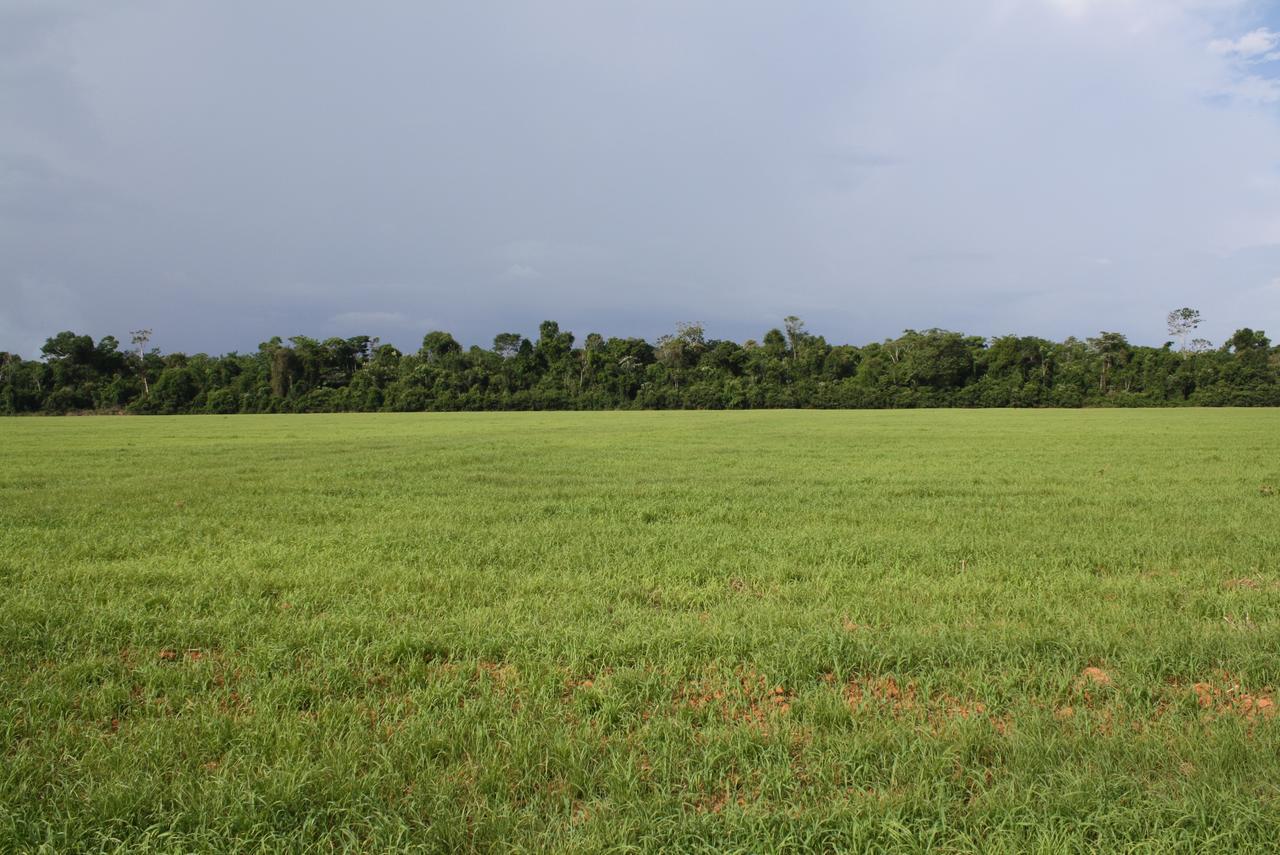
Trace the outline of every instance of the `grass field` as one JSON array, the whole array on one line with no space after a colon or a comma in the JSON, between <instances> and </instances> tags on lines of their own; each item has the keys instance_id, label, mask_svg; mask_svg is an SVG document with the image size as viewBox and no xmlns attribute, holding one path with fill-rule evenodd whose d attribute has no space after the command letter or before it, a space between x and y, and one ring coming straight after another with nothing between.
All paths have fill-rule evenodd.
<instances>
[{"instance_id":1,"label":"grass field","mask_svg":"<svg viewBox=\"0 0 1280 855\"><path fill-rule=\"evenodd\" d=\"M0 850L522 850L1265 851L1280 834L1280 436L1280 411L1134 410L371 415L0 420Z\"/></svg>"}]
</instances>

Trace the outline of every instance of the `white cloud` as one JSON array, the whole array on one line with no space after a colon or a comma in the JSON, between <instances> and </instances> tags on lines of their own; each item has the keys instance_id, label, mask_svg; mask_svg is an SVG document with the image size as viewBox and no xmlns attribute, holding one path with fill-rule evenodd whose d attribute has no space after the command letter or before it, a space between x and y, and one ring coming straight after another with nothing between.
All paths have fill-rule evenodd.
<instances>
[{"instance_id":1,"label":"white cloud","mask_svg":"<svg viewBox=\"0 0 1280 855\"><path fill-rule=\"evenodd\" d=\"M1280 80L1256 75L1246 75L1219 90L1222 94L1244 103L1262 105L1274 104L1280 101Z\"/></svg>"},{"instance_id":2,"label":"white cloud","mask_svg":"<svg viewBox=\"0 0 1280 855\"><path fill-rule=\"evenodd\" d=\"M1280 34L1265 27L1260 27L1234 40L1225 38L1216 39L1210 42L1209 47L1212 52L1219 55L1237 57L1248 59L1264 55L1264 59L1271 60L1279 55L1273 52L1276 47L1280 45Z\"/></svg>"}]
</instances>

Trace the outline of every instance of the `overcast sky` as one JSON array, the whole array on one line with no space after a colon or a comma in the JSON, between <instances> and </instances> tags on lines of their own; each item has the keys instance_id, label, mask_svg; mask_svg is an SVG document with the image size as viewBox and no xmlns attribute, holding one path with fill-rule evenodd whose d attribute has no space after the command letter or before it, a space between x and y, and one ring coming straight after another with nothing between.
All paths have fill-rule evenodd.
<instances>
[{"instance_id":1,"label":"overcast sky","mask_svg":"<svg viewBox=\"0 0 1280 855\"><path fill-rule=\"evenodd\" d=\"M1245 324L1280 335L1280 3L1248 0L864 0L857 2L360 2L0 0L0 348L35 356L44 338L62 329L120 336L147 325L162 350L247 351L271 336L372 334L413 349L433 327L486 347L499 330L533 334L546 317L579 334L656 336L684 320L703 320L711 337L756 338L791 313L834 342L862 343L933 325L989 336L1013 331L1059 338L1119 329L1141 344L1165 341L1164 314L1184 303L1202 309L1215 344Z\"/></svg>"}]
</instances>

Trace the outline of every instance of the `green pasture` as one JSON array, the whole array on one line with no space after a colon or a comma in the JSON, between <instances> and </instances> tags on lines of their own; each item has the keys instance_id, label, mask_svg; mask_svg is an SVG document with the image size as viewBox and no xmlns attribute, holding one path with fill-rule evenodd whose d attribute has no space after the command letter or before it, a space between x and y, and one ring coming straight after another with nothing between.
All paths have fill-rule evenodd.
<instances>
[{"instance_id":1,"label":"green pasture","mask_svg":"<svg viewBox=\"0 0 1280 855\"><path fill-rule=\"evenodd\" d=\"M30 418L0 422L0 851L1045 851L1268 851L1280 837L1280 411L1183 410L670 412Z\"/></svg>"}]
</instances>

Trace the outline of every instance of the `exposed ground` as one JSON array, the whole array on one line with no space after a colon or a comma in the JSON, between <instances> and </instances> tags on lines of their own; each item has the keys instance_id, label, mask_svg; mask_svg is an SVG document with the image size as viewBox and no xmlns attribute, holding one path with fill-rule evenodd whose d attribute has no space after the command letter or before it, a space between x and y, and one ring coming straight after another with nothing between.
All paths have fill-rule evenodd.
<instances>
[{"instance_id":1,"label":"exposed ground","mask_svg":"<svg viewBox=\"0 0 1280 855\"><path fill-rule=\"evenodd\" d=\"M1267 850L1280 836L1280 413L1276 410L488 414L45 419L0 420L0 850L421 849L544 850Z\"/></svg>"}]
</instances>

